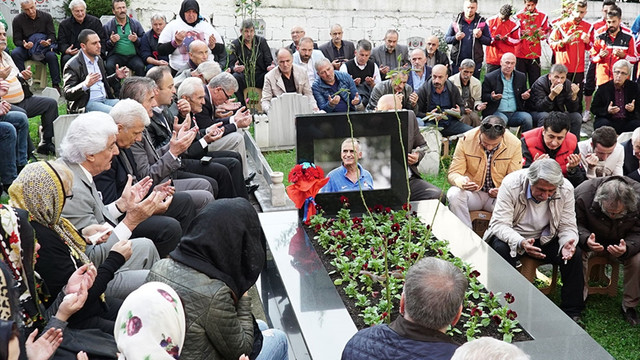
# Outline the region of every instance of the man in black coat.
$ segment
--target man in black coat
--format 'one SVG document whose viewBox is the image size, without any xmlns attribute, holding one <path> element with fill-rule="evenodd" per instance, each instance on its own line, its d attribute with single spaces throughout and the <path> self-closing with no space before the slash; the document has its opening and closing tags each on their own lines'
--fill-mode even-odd
<svg viewBox="0 0 640 360">
<path fill-rule="evenodd" d="M 590 111 L 595 115 L 594 129 L 604 126 L 610 126 L 614 128 L 618 135 L 624 132 L 632 131 L 640 126 L 640 119 L 638 115 L 638 111 L 635 106 L 639 93 L 637 84 L 629 79 L 634 67 L 627 60 L 621 59 L 616 62 L 613 66 L 613 79 L 604 84 L 600 85 L 594 96 Z"/>
<path fill-rule="evenodd" d="M 101 21 L 96 17 L 86 13 L 86 3 L 82 0 L 72 0 L 69 4 L 69 8 L 71 12 L 72 16 L 67 18 L 60 23 L 58 30 L 58 50 L 61 55 L 60 64 L 60 68 L 64 69 L 65 64 L 75 55 L 80 52 L 80 42 L 78 38 L 81 31 L 85 29 L 89 29 L 95 31 L 101 40 L 102 49 L 105 49 L 105 44 L 106 36 Z"/>
<path fill-rule="evenodd" d="M 516 126 L 521 126 L 521 132 L 529 131 L 532 127 L 533 121 L 531 116 L 526 110 L 526 102 L 530 96 L 530 90 L 527 90 L 526 77 L 524 73 L 515 70 L 516 58 L 513 53 L 505 53 L 501 59 L 501 68 L 486 75 L 482 86 L 482 101 L 487 103 L 487 107 L 482 113 L 483 117 L 490 115 L 495 115 L 501 117 L 509 127 Z"/>
<path fill-rule="evenodd" d="M 580 140 L 580 132 L 582 121 L 582 116 L 580 113 L 580 99 L 578 96 L 580 89 L 579 85 L 572 83 L 567 77 L 568 68 L 562 64 L 554 64 L 551 68 L 549 74 L 539 77 L 533 84 L 531 88 L 531 97 L 528 103 L 534 123 L 538 126 L 542 126 L 545 119 L 551 111 L 560 111 L 566 113 L 571 121 L 571 132 Z"/>
</svg>

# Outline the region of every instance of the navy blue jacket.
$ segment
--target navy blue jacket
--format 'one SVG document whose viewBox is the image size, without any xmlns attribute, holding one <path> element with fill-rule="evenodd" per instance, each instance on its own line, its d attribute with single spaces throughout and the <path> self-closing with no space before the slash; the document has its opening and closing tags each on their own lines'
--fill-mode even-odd
<svg viewBox="0 0 640 360">
<path fill-rule="evenodd" d="M 385 360 L 389 359 L 418 360 L 450 360 L 458 346 L 449 336 L 438 331 L 422 327 L 400 316 L 389 325 L 379 325 L 361 330 L 350 339 L 342 353 L 342 360 L 355 360 L 368 359 Z"/>
</svg>

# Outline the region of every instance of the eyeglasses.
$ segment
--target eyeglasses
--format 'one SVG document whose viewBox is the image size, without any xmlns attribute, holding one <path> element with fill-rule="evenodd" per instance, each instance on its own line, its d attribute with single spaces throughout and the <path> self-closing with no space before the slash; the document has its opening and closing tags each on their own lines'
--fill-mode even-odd
<svg viewBox="0 0 640 360">
<path fill-rule="evenodd" d="M 613 71 L 614 74 L 617 75 L 627 76 L 628 74 L 627 72 L 619 71 Z"/>
<path fill-rule="evenodd" d="M 230 97 L 222 87 L 218 88 L 222 91 L 226 98 L 227 101 L 228 99 L 229 101 Z"/>
<path fill-rule="evenodd" d="M 499 124 L 484 123 L 481 125 L 483 129 L 488 130 L 489 130 L 492 128 L 499 132 L 504 130 L 505 128 L 503 125 Z"/>
</svg>

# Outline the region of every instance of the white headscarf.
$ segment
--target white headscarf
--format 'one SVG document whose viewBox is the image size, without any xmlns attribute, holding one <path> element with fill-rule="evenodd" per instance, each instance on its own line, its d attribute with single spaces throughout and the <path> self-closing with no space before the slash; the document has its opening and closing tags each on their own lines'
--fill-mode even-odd
<svg viewBox="0 0 640 360">
<path fill-rule="evenodd" d="M 186 329 L 184 308 L 176 292 L 168 285 L 158 282 L 151 282 L 143 285 L 128 296 L 122 304 L 117 317 L 114 330 L 114 335 L 120 355 L 119 360 L 137 360 L 141 359 L 156 360 L 168 360 L 179 359 L 184 341 Z"/>
</svg>

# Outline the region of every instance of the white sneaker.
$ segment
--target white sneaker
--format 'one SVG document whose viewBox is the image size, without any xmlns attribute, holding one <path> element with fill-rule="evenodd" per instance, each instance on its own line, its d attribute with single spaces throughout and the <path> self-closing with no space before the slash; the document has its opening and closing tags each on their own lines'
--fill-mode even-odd
<svg viewBox="0 0 640 360">
<path fill-rule="evenodd" d="M 585 110 L 583 113 L 582 118 L 583 123 L 586 123 L 591 120 L 591 114 L 589 110 Z"/>
</svg>

